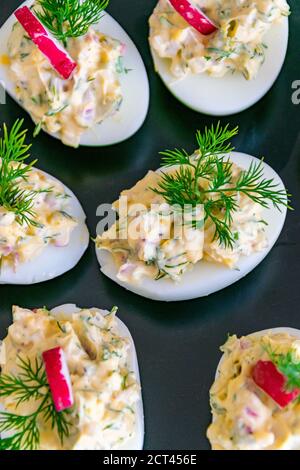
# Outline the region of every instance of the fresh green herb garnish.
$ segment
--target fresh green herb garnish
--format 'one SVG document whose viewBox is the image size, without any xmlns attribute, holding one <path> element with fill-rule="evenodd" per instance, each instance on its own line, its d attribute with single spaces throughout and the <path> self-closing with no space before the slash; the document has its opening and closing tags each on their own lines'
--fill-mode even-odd
<svg viewBox="0 0 300 470">
<path fill-rule="evenodd" d="M 62 333 L 66 333 L 66 330 L 64 326 L 63 327 L 59 321 L 57 321 L 57 325 L 59 329 L 60 329 Z"/>
<path fill-rule="evenodd" d="M 103 430 L 105 430 L 112 429 L 114 425 L 114 423 L 112 423 L 108 425 L 103 428 Z"/>
<path fill-rule="evenodd" d="M 30 55 L 28 54 L 30 53 L 21 53 L 20 56 L 22 60 L 23 60 Z"/>
<path fill-rule="evenodd" d="M 74 220 L 74 217 L 69 214 L 65 211 L 61 210 L 62 211 L 59 211 L 62 216 L 70 220 Z"/>
<path fill-rule="evenodd" d="M 68 194 L 58 193 L 54 196 L 58 199 L 69 199 L 72 197 Z"/>
<path fill-rule="evenodd" d="M 300 361 L 296 361 L 292 351 L 290 351 L 286 354 L 278 354 L 270 349 L 272 348 L 267 347 L 266 350 L 271 360 L 280 372 L 285 376 L 287 380 L 286 385 L 287 390 L 292 390 L 296 388 L 300 388 Z"/>
<path fill-rule="evenodd" d="M 244 194 L 254 202 L 259 204 L 265 208 L 269 208 L 270 203 L 279 210 L 281 205 L 289 208 L 289 196 L 284 189 L 277 189 L 277 185 L 273 179 L 267 179 L 263 177 L 263 161 L 251 164 L 248 170 L 241 171 L 238 179 L 234 181 L 232 173 L 233 165 L 226 155 L 235 149 L 227 142 L 238 133 L 238 127 L 230 131 L 228 125 L 222 128 L 219 122 L 216 127 L 213 126 L 202 133 L 198 131 L 196 135 L 198 150 L 192 157 L 184 150 L 175 149 L 173 152 L 169 150 L 161 153 L 163 157 L 163 167 L 179 166 L 174 173 L 163 172 L 158 188 L 150 188 L 156 193 L 162 196 L 170 206 L 179 206 L 184 209 L 185 204 L 193 207 L 203 204 L 205 221 L 209 219 L 215 224 L 214 240 L 218 240 L 221 245 L 232 248 L 235 243 L 235 238 L 231 230 L 232 218 L 233 214 L 238 208 L 237 198 L 239 194 Z M 205 186 L 201 184 L 201 180 L 206 182 Z"/>
<path fill-rule="evenodd" d="M 16 407 L 31 400 L 35 400 L 37 403 L 36 410 L 27 415 L 21 415 L 5 412 L 0 412 L 0 432 L 16 431 L 11 437 L 0 439 L 0 450 L 37 450 L 40 441 L 39 420 L 43 419 L 45 423 L 50 423 L 52 430 L 56 431 L 62 444 L 65 438 L 69 436 L 71 424 L 67 418 L 67 411 L 58 413 L 55 409 L 50 390 L 42 362 L 37 359 L 33 362 L 29 359 L 23 359 L 18 356 L 18 365 L 21 371 L 18 376 L 0 374 L 0 397 L 9 397 L 14 396 L 16 400 Z"/>
<path fill-rule="evenodd" d="M 162 268 L 158 268 L 158 273 L 155 278 L 155 280 L 159 280 L 165 278 L 167 276 L 169 276 L 169 273 L 163 269 Z"/>
<path fill-rule="evenodd" d="M 48 28 L 57 39 L 61 40 L 66 47 L 68 38 L 81 36 L 87 33 L 90 26 L 100 21 L 103 12 L 107 7 L 109 3 L 109 0 L 67 0 L 36 0 L 39 7 L 35 12 L 40 21 Z"/>
<path fill-rule="evenodd" d="M 34 138 L 38 136 L 42 129 L 43 124 L 43 120 L 39 121 L 36 125 L 33 133 L 33 136 Z"/>
<path fill-rule="evenodd" d="M 206 49 L 208 52 L 215 53 L 219 55 L 218 59 L 221 60 L 222 58 L 226 58 L 231 57 L 229 56 L 235 52 L 236 51 L 232 50 L 228 51 L 217 48 L 211 47 L 210 47 Z"/>
<path fill-rule="evenodd" d="M 123 61 L 123 57 L 121 56 L 119 56 L 116 62 L 116 69 L 117 73 L 122 74 L 128 74 L 133 69 L 129 69 L 125 67 Z"/>
<path fill-rule="evenodd" d="M 66 104 L 56 109 L 50 109 L 47 113 L 46 111 L 45 116 L 51 117 L 52 116 L 56 115 L 60 113 L 64 110 L 70 105 L 68 104 Z"/>
<path fill-rule="evenodd" d="M 34 104 L 39 104 L 39 102 L 37 98 L 33 96 L 32 95 L 31 99 Z"/>
<path fill-rule="evenodd" d="M 117 306 L 113 306 L 110 312 L 111 315 L 113 315 L 117 313 L 118 309 L 118 307 Z"/>
<path fill-rule="evenodd" d="M 19 184 L 22 180 L 26 181 L 30 172 L 37 161 L 36 159 L 29 164 L 25 164 L 25 160 L 30 156 L 29 152 L 31 145 L 27 145 L 25 142 L 27 131 L 22 129 L 23 120 L 17 120 L 9 132 L 5 123 L 3 126 L 3 135 L 0 139 L 0 205 L 9 211 L 15 213 L 17 222 L 21 224 L 26 223 L 29 225 L 40 226 L 36 220 L 36 214 L 33 209 L 34 199 L 36 195 L 45 192 L 50 192 L 50 190 L 42 190 L 38 191 L 32 190 L 25 190 L 20 188 Z"/>
<path fill-rule="evenodd" d="M 162 15 L 159 19 L 161 24 L 162 24 L 168 27 L 174 27 L 174 25 L 167 17 Z"/>
<path fill-rule="evenodd" d="M 132 376 L 133 372 L 129 371 L 126 375 L 123 376 L 122 381 L 121 387 L 123 391 L 124 390 L 128 388 L 128 386 L 127 381 L 131 374 Z"/>
</svg>

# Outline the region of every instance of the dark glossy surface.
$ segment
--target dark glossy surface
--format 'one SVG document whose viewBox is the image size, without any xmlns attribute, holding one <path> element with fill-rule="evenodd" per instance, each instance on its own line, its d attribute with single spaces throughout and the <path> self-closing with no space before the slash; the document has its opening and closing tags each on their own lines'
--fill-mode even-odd
<svg viewBox="0 0 300 470">
<path fill-rule="evenodd" d="M 291 104 L 292 82 L 300 79 L 299 54 L 300 7 L 297 0 L 290 0 L 293 12 L 290 21 L 290 41 L 287 59 L 283 70 L 276 84 L 263 100 L 247 111 L 221 120 L 241 127 L 235 142 L 237 150 L 264 157 L 280 174 L 293 196 L 294 212 L 289 213 L 285 228 L 276 246 L 260 266 L 238 283 L 207 298 L 181 303 L 166 304 L 153 302 L 127 292 L 100 275 L 92 244 L 87 254 L 73 271 L 51 282 L 27 287 L 0 286 L 0 336 L 4 336 L 11 319 L 11 304 L 29 307 L 44 306 L 52 307 L 66 302 L 75 302 L 79 305 L 105 307 L 119 306 L 119 316 L 126 322 L 135 340 L 139 359 L 143 388 L 146 422 L 145 449 L 209 449 L 205 435 L 210 416 L 208 393 L 220 355 L 218 348 L 224 341 L 228 332 L 240 335 L 275 326 L 288 326 L 300 328 L 299 300 L 300 256 L 300 214 L 299 210 L 300 178 L 300 106 Z M 159 166 L 158 152 L 166 148 L 183 147 L 192 150 L 194 130 L 217 120 L 190 111 L 174 99 L 154 73 L 147 43 L 147 20 L 155 4 L 156 0 L 111 0 L 109 11 L 129 33 L 139 48 L 148 70 L 151 87 L 151 104 L 148 118 L 140 132 L 125 143 L 105 149 L 69 149 L 43 133 L 34 141 L 33 155 L 39 157 L 39 167 L 53 174 L 69 186 L 78 196 L 86 211 L 91 235 L 95 235 L 97 205 L 114 200 L 122 189 L 130 186 L 150 168 L 155 169 Z M 24 116 L 28 129 L 33 130 L 31 119 L 9 98 L 6 105 L 0 106 L 1 122 L 13 123 L 18 116 Z M 21 2 L 17 0 L 0 3 L 0 25 Z"/>
</svg>

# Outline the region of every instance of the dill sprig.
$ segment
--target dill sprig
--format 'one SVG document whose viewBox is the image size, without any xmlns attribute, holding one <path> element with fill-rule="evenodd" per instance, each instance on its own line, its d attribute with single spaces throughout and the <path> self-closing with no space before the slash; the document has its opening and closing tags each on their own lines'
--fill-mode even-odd
<svg viewBox="0 0 300 470">
<path fill-rule="evenodd" d="M 296 361 L 293 352 L 289 351 L 285 354 L 278 354 L 269 347 L 267 347 L 266 350 L 271 360 L 280 372 L 285 376 L 287 380 L 286 385 L 286 389 L 290 391 L 296 388 L 300 388 L 300 361 Z"/>
<path fill-rule="evenodd" d="M 52 33 L 57 39 L 63 42 L 66 47 L 67 45 L 67 40 L 71 37 L 78 37 L 86 34 L 90 26 L 100 21 L 103 12 L 107 7 L 109 3 L 109 0 L 86 0 L 82 1 L 78 0 L 36 0 L 39 8 L 35 10 L 35 13 L 39 19 Z"/>
<path fill-rule="evenodd" d="M 231 130 L 227 124 L 223 129 L 218 122 L 217 127 L 205 128 L 204 132 L 197 131 L 196 136 L 198 149 L 194 155 L 190 155 L 184 150 L 175 149 L 161 152 L 163 167 L 178 167 L 174 172 L 163 172 L 158 188 L 150 188 L 155 192 L 163 197 L 168 204 L 182 208 L 186 205 L 203 205 L 205 220 L 210 220 L 215 226 L 214 239 L 227 248 L 233 248 L 235 241 L 231 228 L 233 214 L 238 208 L 238 194 L 244 194 L 254 202 L 268 209 L 270 204 L 280 210 L 280 206 L 289 207 L 289 196 L 284 189 L 278 189 L 278 185 L 271 179 L 264 178 L 264 171 L 263 160 L 257 163 L 253 161 L 247 170 L 242 170 L 236 181 L 233 177 L 233 164 L 227 155 L 235 149 L 228 141 L 238 133 L 238 127 Z"/>
<path fill-rule="evenodd" d="M 9 211 L 15 213 L 17 222 L 21 224 L 25 223 L 29 225 L 40 226 L 36 219 L 36 214 L 33 208 L 35 195 L 45 192 L 49 192 L 52 190 L 26 190 L 21 188 L 19 184 L 22 181 L 26 181 L 29 174 L 37 160 L 35 160 L 28 164 L 24 162 L 30 155 L 29 151 L 32 146 L 25 143 L 27 132 L 26 128 L 22 130 L 23 120 L 18 119 L 14 124 L 9 132 L 5 123 L 3 126 L 3 134 L 0 140 L 0 205 Z"/>
<path fill-rule="evenodd" d="M 69 436 L 71 424 L 67 418 L 68 411 L 57 412 L 54 405 L 42 361 L 25 359 L 18 356 L 18 364 L 20 371 L 19 376 L 0 374 L 0 397 L 9 397 L 14 396 L 16 401 L 16 409 L 21 404 L 34 399 L 37 403 L 36 410 L 27 415 L 22 415 L 6 412 L 0 412 L 0 432 L 14 431 L 13 435 L 6 438 L 0 439 L 0 450 L 35 450 L 39 447 L 40 439 L 40 434 L 38 422 L 42 418 L 45 423 L 49 422 L 52 430 L 56 431 L 62 444 L 65 438 Z"/>
</svg>

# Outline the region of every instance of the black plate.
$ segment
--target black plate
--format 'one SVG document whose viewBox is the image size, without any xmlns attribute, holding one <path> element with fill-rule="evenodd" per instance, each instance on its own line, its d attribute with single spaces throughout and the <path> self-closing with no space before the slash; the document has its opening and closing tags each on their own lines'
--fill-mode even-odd
<svg viewBox="0 0 300 470">
<path fill-rule="evenodd" d="M 0 286 L 0 337 L 4 336 L 11 321 L 11 305 L 16 304 L 26 307 L 44 306 L 52 307 L 68 302 L 76 303 L 81 306 L 111 307 L 117 303 L 120 317 L 128 326 L 135 340 L 140 364 L 144 401 L 146 426 L 145 449 L 209 449 L 209 444 L 205 437 L 210 418 L 209 398 L 208 393 L 220 356 L 219 347 L 225 340 L 228 332 L 240 335 L 271 327 L 282 326 L 300 327 L 299 303 L 300 299 L 299 281 L 300 277 L 300 218 L 299 214 L 300 172 L 300 106 L 292 103 L 292 83 L 300 78 L 299 60 L 300 42 L 300 8 L 298 0 L 290 0 L 293 14 L 290 19 L 290 44 L 284 69 L 271 91 L 257 104 L 247 111 L 221 120 L 222 124 L 240 125 L 240 133 L 235 142 L 237 150 L 264 157 L 282 177 L 293 197 L 294 212 L 290 212 L 283 232 L 275 247 L 259 267 L 238 283 L 207 298 L 192 301 L 167 304 L 154 302 L 127 292 L 100 274 L 92 242 L 88 252 L 73 271 L 53 281 L 28 287 Z M 150 168 L 155 169 L 159 166 L 158 152 L 166 148 L 183 147 L 192 150 L 194 131 L 218 120 L 188 110 L 171 96 L 154 72 L 147 42 L 148 30 L 147 21 L 157 0 L 111 0 L 109 11 L 129 33 L 139 49 L 147 66 L 151 87 L 151 100 L 150 111 L 146 122 L 138 134 L 125 143 L 107 148 L 90 148 L 70 149 L 43 133 L 34 141 L 32 154 L 39 158 L 39 167 L 59 178 L 76 193 L 87 213 L 90 232 L 94 236 L 97 222 L 96 209 L 100 203 L 113 201 L 122 189 L 129 187 Z M 12 124 L 18 116 L 25 117 L 26 126 L 32 131 L 34 126 L 26 113 L 9 97 L 6 105 L 0 105 L 1 122 Z M 17 0 L 1 3 L 0 21 L 1 25 L 21 2 Z"/>
</svg>

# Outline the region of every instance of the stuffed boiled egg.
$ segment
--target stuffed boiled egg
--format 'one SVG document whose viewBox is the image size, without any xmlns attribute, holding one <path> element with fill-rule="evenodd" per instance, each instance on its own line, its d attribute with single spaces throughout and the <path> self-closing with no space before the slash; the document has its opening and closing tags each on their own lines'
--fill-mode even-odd
<svg viewBox="0 0 300 470">
<path fill-rule="evenodd" d="M 215 381 L 210 391 L 210 400 L 213 419 L 208 429 L 207 435 L 214 450 L 300 450 L 300 405 L 299 401 L 300 389 L 300 331 L 293 328 L 274 328 L 239 338 L 231 335 L 221 349 L 224 353 L 217 370 Z"/>
<path fill-rule="evenodd" d="M 288 24 L 289 6 L 285 0 L 256 0 L 246 1 L 226 0 L 221 2 L 216 0 L 159 0 L 150 19 L 150 44 L 156 70 L 169 90 L 183 103 L 194 110 L 207 114 L 219 116 L 232 114 L 248 108 L 261 99 L 273 85 L 284 63 L 288 41 Z"/>
<path fill-rule="evenodd" d="M 96 249 L 102 272 L 120 285 L 138 294 L 155 300 L 172 301 L 185 300 L 208 295 L 232 284 L 250 272 L 264 259 L 275 243 L 284 224 L 288 202 L 286 191 L 280 178 L 270 166 L 252 156 L 232 151 L 232 147 L 226 143 L 238 130 L 229 131 L 227 126 L 223 129 L 218 126 L 197 134 L 198 148 L 191 157 L 184 151 L 177 150 L 164 152 L 163 167 L 155 172 L 151 171 L 131 189 L 122 192 L 120 198 L 112 205 L 117 214 L 115 223 L 107 230 L 97 236 Z"/>
<path fill-rule="evenodd" d="M 132 136 L 143 124 L 148 110 L 149 100 L 149 85 L 144 65 L 140 55 L 134 44 L 118 23 L 102 9 L 108 5 L 109 0 L 95 3 L 75 1 L 77 14 L 65 8 L 61 1 L 47 2 L 43 0 L 27 1 L 9 18 L 0 31 L 0 79 L 4 84 L 8 93 L 30 114 L 36 125 L 34 136 L 42 130 L 61 140 L 64 144 L 75 147 L 79 145 L 94 146 L 108 145 L 120 142 Z M 57 18 L 65 18 L 62 27 Z"/>
<path fill-rule="evenodd" d="M 86 216 L 77 198 L 65 185 L 52 176 L 25 163 L 30 147 L 25 144 L 26 130 L 22 130 L 22 121 L 18 120 L 9 131 L 4 124 L 2 136 L 0 138 L 0 258 L 1 262 L 0 283 L 11 284 L 32 284 L 45 281 L 58 276 L 72 269 L 79 261 L 88 247 L 89 241 L 89 233 L 85 222 Z"/>
<path fill-rule="evenodd" d="M 79 308 L 71 303 L 49 310 L 43 308 L 31 310 L 13 306 L 13 324 L 9 327 L 7 336 L 2 343 L 0 356 L 1 370 L 0 376 L 1 392 L 0 430 L 1 434 L 0 450 L 139 450 L 143 449 L 144 431 L 144 422 L 138 362 L 133 340 L 126 326 L 116 315 L 117 307 L 109 311 L 93 308 Z M 12 392 L 9 382 L 18 377 L 19 389 L 17 393 Z M 13 417 L 23 417 L 19 428 L 15 428 Z M 26 395 L 26 381 L 30 376 L 31 394 Z M 35 432 L 28 428 L 29 419 Z M 24 399 L 19 401 L 21 394 Z"/>
</svg>

